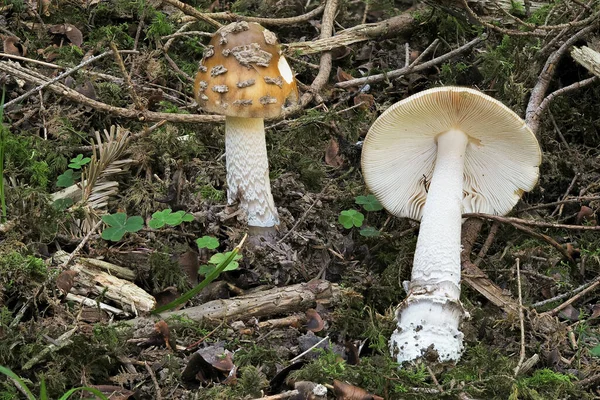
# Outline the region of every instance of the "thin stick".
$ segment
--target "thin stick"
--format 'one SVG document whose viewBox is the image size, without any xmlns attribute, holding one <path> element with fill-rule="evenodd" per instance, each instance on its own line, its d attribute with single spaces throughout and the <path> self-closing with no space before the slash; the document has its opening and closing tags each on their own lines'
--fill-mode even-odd
<svg viewBox="0 0 600 400">
<path fill-rule="evenodd" d="M 57 65 L 25 57 L 4 53 L 0 53 L 0 57 L 6 57 L 4 58 L 14 59 L 22 61 L 29 62 L 47 67 L 57 69 L 62 69 L 63 67 Z"/>
<path fill-rule="evenodd" d="M 178 8 L 186 14 L 190 15 L 200 20 L 208 23 L 218 28 L 222 27 L 223 25 L 206 14 L 201 12 L 197 10 L 193 7 L 180 1 L 176 0 L 162 0 L 164 4 L 167 3 L 177 8 Z"/>
<path fill-rule="evenodd" d="M 499 223 L 496 221 L 494 221 L 491 227 L 488 235 L 485 241 L 477 255 L 477 258 L 474 263 L 475 266 L 479 267 L 479 266 L 487 254 L 495 238 L 497 232 L 499 228 Z"/>
<path fill-rule="evenodd" d="M 65 270 L 75 257 L 81 250 L 83 248 L 90 238 L 100 226 L 102 224 L 102 220 L 99 220 L 86 235 L 71 254 L 69 256 L 66 261 L 62 264 L 61 268 Z"/>
<path fill-rule="evenodd" d="M 111 41 L 110 46 L 113 52 L 116 61 L 122 74 L 126 84 L 126 88 L 129 92 L 134 102 L 136 109 L 143 110 L 144 106 L 136 92 L 130 76 L 126 69 L 122 58 L 119 53 L 118 49 L 113 41 Z"/>
<path fill-rule="evenodd" d="M 297 390 L 296 389 L 284 392 L 283 392 L 279 394 L 268 396 L 257 398 L 253 400 L 280 400 L 285 399 L 299 395 L 301 393 Z"/>
<path fill-rule="evenodd" d="M 600 200 L 600 196 L 583 196 L 581 197 L 573 198 L 549 203 L 541 204 L 534 206 L 529 207 L 515 211 L 518 213 L 544 208 L 550 207 L 562 204 L 576 203 L 580 203 L 586 201 L 595 201 Z"/>
<path fill-rule="evenodd" d="M 506 217 L 494 215 L 479 213 L 467 213 L 463 214 L 463 218 L 473 217 L 486 219 L 498 221 L 504 223 L 515 224 L 513 223 L 524 225 L 539 227 L 544 228 L 562 229 L 577 230 L 585 230 L 596 231 L 600 230 L 600 226 L 584 226 L 578 225 L 556 224 L 536 221 L 528 220 L 512 217 Z"/>
<path fill-rule="evenodd" d="M 525 333 L 524 316 L 522 300 L 522 293 L 520 273 L 520 259 L 516 257 L 517 286 L 518 290 L 519 313 L 520 329 L 521 340 L 520 351 L 520 357 L 517 365 L 514 370 L 515 377 L 518 375 L 521 368 L 525 359 L 526 352 L 525 345 Z"/>
<path fill-rule="evenodd" d="M 329 336 L 327 336 L 325 337 L 305 351 L 292 359 L 289 361 L 292 363 L 298 360 L 307 354 L 320 345 L 320 344 L 329 339 Z"/>
<path fill-rule="evenodd" d="M 587 288 L 595 283 L 595 281 L 591 281 L 584 284 L 570 291 L 564 293 L 542 301 L 537 302 L 531 305 L 531 307 L 536 308 L 538 308 L 550 303 L 566 298 L 575 294 Z"/>
<path fill-rule="evenodd" d="M 112 50 L 90 58 L 76 66 L 60 74 L 56 77 L 32 89 L 20 96 L 8 102 L 4 106 L 5 110 L 12 105 L 51 85 L 72 74 L 78 70 L 96 61 L 109 55 L 114 54 Z M 138 54 L 138 51 L 133 51 L 125 50 L 120 52 L 127 54 Z"/>
<path fill-rule="evenodd" d="M 580 173 L 576 173 L 573 178 L 564 194 L 561 199 L 562 200 L 566 199 L 571 191 L 577 180 L 581 174 Z M 563 208 L 563 205 L 557 205 L 557 206 L 554 211 L 550 214 L 550 217 L 552 217 L 557 213 Z"/>
<path fill-rule="evenodd" d="M 379 74 L 366 77 L 353 79 L 343 82 L 339 82 L 334 85 L 336 87 L 345 88 L 363 85 L 367 83 L 372 83 L 382 81 L 386 79 L 394 79 L 399 77 L 408 73 L 416 73 L 442 63 L 470 49 L 485 40 L 485 35 L 475 39 L 456 49 L 422 64 L 414 66 L 414 63 L 406 67 L 391 71 L 383 74 Z"/>
<path fill-rule="evenodd" d="M 160 400 L 162 400 L 161 388 L 157 380 L 154 372 L 152 368 L 148 363 L 144 361 L 144 365 L 150 376 L 153 382 L 155 389 L 156 396 L 155 399 Z"/>
<path fill-rule="evenodd" d="M 217 20 L 229 21 L 233 22 L 238 21 L 256 22 L 262 25 L 281 26 L 288 26 L 303 23 L 315 18 L 325 10 L 325 2 L 316 8 L 304 14 L 298 16 L 283 18 L 272 18 L 256 17 L 241 15 L 229 12 L 211 13 L 203 13 L 207 16 Z M 188 17 L 182 19 L 182 22 L 188 22 Z"/>
<path fill-rule="evenodd" d="M 585 289 L 565 302 L 553 309 L 542 314 L 554 316 L 562 310 L 576 301 L 588 293 L 596 289 L 600 284 L 600 277 L 597 280 Z"/>
</svg>

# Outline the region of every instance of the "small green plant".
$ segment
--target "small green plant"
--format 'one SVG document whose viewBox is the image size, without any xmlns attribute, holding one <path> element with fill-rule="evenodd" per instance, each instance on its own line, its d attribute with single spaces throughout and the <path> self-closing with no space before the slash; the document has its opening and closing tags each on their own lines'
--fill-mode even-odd
<svg viewBox="0 0 600 400">
<path fill-rule="evenodd" d="M 23 379 L 6 367 L 0 366 L 0 372 L 8 377 L 19 390 L 27 396 L 27 400 L 37 400 L 36 398 L 24 382 Z M 75 393 L 80 391 L 83 392 L 88 392 L 103 400 L 109 400 L 106 396 L 96 388 L 86 387 L 80 387 L 71 389 L 62 395 L 58 400 L 66 400 L 71 397 Z M 45 382 L 43 379 L 40 383 L 40 394 L 37 399 L 42 400 L 48 400 L 49 398 L 47 394 Z"/>
<path fill-rule="evenodd" d="M 366 196 L 357 196 L 355 199 L 355 203 L 359 205 L 362 205 L 364 210 L 367 211 L 379 211 L 383 209 L 383 207 L 381 204 L 374 195 L 370 194 Z"/>
<path fill-rule="evenodd" d="M 358 211 L 353 209 L 352 209 L 342 211 L 341 212 L 338 218 L 338 222 L 346 229 L 350 229 L 354 227 L 362 227 L 364 219 L 364 214 Z"/>
<path fill-rule="evenodd" d="M 216 253 L 208 260 L 208 264 L 199 266 L 198 273 L 206 276 L 212 273 L 223 261 L 227 259 L 231 256 L 231 252 L 224 253 Z M 239 266 L 237 261 L 243 257 L 237 253 L 232 260 L 228 265 L 223 271 L 227 271 L 236 270 Z"/>
<path fill-rule="evenodd" d="M 127 217 L 126 213 L 116 213 L 102 216 L 102 221 L 109 226 L 109 227 L 102 231 L 101 237 L 106 240 L 115 241 L 121 240 L 125 233 L 129 232 L 134 233 L 142 229 L 144 225 L 143 217 L 137 216 Z"/>
<path fill-rule="evenodd" d="M 56 187 L 68 187 L 72 186 L 75 182 L 75 179 L 78 178 L 77 174 L 71 169 L 69 169 L 62 174 L 58 176 L 56 185 L 58 186 Z"/>
<path fill-rule="evenodd" d="M 152 218 L 148 223 L 149 228 L 157 229 L 161 228 L 166 225 L 175 226 L 179 225 L 183 222 L 189 222 L 194 220 L 194 216 L 181 210 L 173 213 L 171 209 L 167 209 L 153 213 Z"/>
<path fill-rule="evenodd" d="M 212 250 L 216 249 L 219 245 L 219 241 L 217 238 L 210 236 L 204 236 L 201 238 L 196 239 L 196 243 L 199 249 L 205 248 L 211 250 Z"/>
<path fill-rule="evenodd" d="M 84 157 L 83 154 L 78 154 L 75 158 L 71 159 L 69 164 L 68 165 L 69 168 L 76 169 L 80 169 L 91 161 L 91 158 L 87 157 Z"/>
</svg>

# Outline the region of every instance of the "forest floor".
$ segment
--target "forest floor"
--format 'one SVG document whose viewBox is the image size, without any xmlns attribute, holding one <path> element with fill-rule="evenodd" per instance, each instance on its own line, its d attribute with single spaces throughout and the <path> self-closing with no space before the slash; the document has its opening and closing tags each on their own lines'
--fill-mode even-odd
<svg viewBox="0 0 600 400">
<path fill-rule="evenodd" d="M 5 50 L 0 56 L 0 80 L 5 90 L 0 141 L 1 195 L 4 213 L 0 223 L 0 365 L 11 370 L 36 394 L 45 386 L 50 398 L 58 398 L 73 387 L 94 387 L 112 399 L 334 399 L 600 399 L 600 224 L 600 150 L 599 79 L 572 58 L 570 50 L 584 46 L 600 51 L 599 2 L 572 0 L 530 2 L 347 0 L 189 1 L 196 11 L 176 6 L 177 1 L 128 0 L 0 1 L 0 27 Z M 419 222 L 392 217 L 365 188 L 360 165 L 361 143 L 373 122 L 387 107 L 423 89 L 455 84 L 480 89 L 524 117 L 539 141 L 543 154 L 538 186 L 524 196 L 508 218 L 471 217 L 463 230 L 463 276 L 461 301 L 469 316 L 461 324 L 466 349 L 458 363 L 438 364 L 426 361 L 400 368 L 389 353 L 388 340 L 395 327 L 395 309 L 406 296 L 402 282 L 409 281 Z M 203 113 L 194 101 L 193 84 L 205 47 L 218 24 L 255 17 L 278 37 L 298 81 L 301 103 L 282 119 L 265 121 L 271 182 L 281 221 L 278 240 L 262 245 L 244 243 L 235 262 L 199 294 L 173 313 L 150 316 L 150 308 L 166 304 L 195 286 L 242 241 L 247 230 L 243 215 L 227 204 L 223 119 Z M 0 399 L 22 398 L 17 377 L 0 377 Z"/>
</svg>

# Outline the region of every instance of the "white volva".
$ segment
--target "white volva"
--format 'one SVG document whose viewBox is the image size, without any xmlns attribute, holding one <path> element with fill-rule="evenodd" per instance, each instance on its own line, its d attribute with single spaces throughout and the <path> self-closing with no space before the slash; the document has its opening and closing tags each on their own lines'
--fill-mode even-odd
<svg viewBox="0 0 600 400">
<path fill-rule="evenodd" d="M 269 171 L 265 137 L 264 122 L 263 118 L 240 118 L 227 116 L 225 137 L 226 147 L 226 162 L 228 189 L 228 203 L 240 201 L 240 208 L 247 210 L 249 226 L 272 228 L 280 223 L 270 188 Z"/>
<path fill-rule="evenodd" d="M 410 282 L 405 282 L 408 296 L 400 305 L 397 312 L 398 325 L 390 341 L 390 349 L 400 363 L 425 357 L 429 360 L 448 361 L 458 360 L 463 350 L 463 335 L 458 328 L 465 313 L 460 302 L 461 246 L 462 212 L 476 212 L 503 215 L 511 210 L 524 192 L 532 189 L 537 183 L 541 153 L 536 138 L 520 117 L 496 100 L 473 89 L 457 87 L 441 87 L 424 91 L 409 97 L 389 107 L 373 124 L 364 141 L 362 153 L 362 169 L 366 185 L 388 211 L 397 216 L 421 221 Z"/>
<path fill-rule="evenodd" d="M 422 355 L 422 350 L 434 344 L 440 361 L 454 360 L 458 359 L 463 349 L 462 340 L 463 336 L 458 327 L 462 314 L 462 308 L 459 303 L 460 291 L 460 247 L 464 159 L 468 138 L 462 131 L 452 130 L 437 136 L 437 157 L 425 204 L 414 259 L 409 294 L 403 305 L 404 307 L 399 313 L 398 328 L 391 337 L 391 347 L 398 350 L 397 358 L 399 362 L 416 359 Z"/>
</svg>

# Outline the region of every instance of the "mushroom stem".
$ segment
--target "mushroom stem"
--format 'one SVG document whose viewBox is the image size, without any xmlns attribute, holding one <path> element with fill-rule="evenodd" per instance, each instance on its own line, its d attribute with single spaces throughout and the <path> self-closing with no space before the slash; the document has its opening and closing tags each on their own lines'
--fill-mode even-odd
<svg viewBox="0 0 600 400">
<path fill-rule="evenodd" d="M 265 137 L 264 122 L 263 118 L 243 118 L 227 116 L 225 137 L 226 145 L 226 161 L 228 192 L 228 204 L 239 202 L 239 207 L 245 210 L 248 216 L 248 227 L 274 228 L 280 222 L 271 192 L 270 186 L 268 162 Z"/>
<path fill-rule="evenodd" d="M 457 360 L 461 355 L 463 348 L 462 340 L 463 336 L 458 327 L 464 312 L 460 303 L 460 248 L 464 160 L 469 136 L 458 130 L 451 130 L 437 136 L 437 158 L 423 211 L 414 259 L 408 297 L 398 311 L 398 328 L 392 336 L 390 344 L 393 352 L 397 352 L 398 362 L 409 361 L 425 356 L 428 349 L 434 349 L 440 361 Z"/>
</svg>

